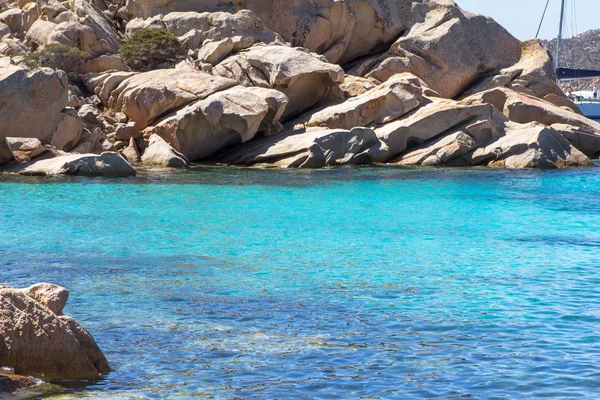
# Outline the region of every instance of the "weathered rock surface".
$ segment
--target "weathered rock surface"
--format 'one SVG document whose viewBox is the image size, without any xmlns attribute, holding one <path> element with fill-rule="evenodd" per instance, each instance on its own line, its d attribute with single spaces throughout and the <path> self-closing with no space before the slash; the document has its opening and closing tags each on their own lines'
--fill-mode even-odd
<svg viewBox="0 0 600 400">
<path fill-rule="evenodd" d="M 24 175 L 59 175 L 63 174 L 68 175 L 93 176 L 116 177 L 121 177 L 134 176 L 136 173 L 129 163 L 118 153 L 114 152 L 105 152 L 99 155 L 95 154 L 79 154 L 65 155 L 48 159 L 40 160 L 11 171 Z"/>
<path fill-rule="evenodd" d="M 0 68 L 0 142 L 7 137 L 16 137 L 37 138 L 44 144 L 49 142 L 58 124 L 62 119 L 61 111 L 65 108 L 68 102 L 67 75 L 61 71 L 54 71 L 48 68 L 43 68 L 32 71 L 16 66 L 8 66 Z"/>
<path fill-rule="evenodd" d="M 141 159 L 144 164 L 162 166 L 176 168 L 187 168 L 188 163 L 183 155 L 174 149 L 162 138 L 156 134 L 152 134 L 149 138 L 149 143 Z"/>
<path fill-rule="evenodd" d="M 64 304 L 64 288 L 49 284 L 41 284 L 25 290 L 6 288 L 0 288 L 0 357 L 0 365 L 12 366 L 17 374 L 42 376 L 47 379 L 72 379 L 95 378 L 101 374 L 109 371 L 108 363 L 92 337 L 76 322 L 69 317 L 59 316 L 44 304 L 49 304 L 60 310 Z"/>
<path fill-rule="evenodd" d="M 471 165 L 486 164 L 493 167 L 510 168 L 558 168 L 590 166 L 595 166 L 592 161 L 568 142 L 557 130 L 535 122 L 518 126 L 513 125 L 505 135 L 496 141 L 482 148 L 475 150 L 470 157 Z"/>
<path fill-rule="evenodd" d="M 63 287 L 54 284 L 46 283 L 38 283 L 24 289 L 19 289 L 28 296 L 37 301 L 58 316 L 62 315 L 62 312 L 68 300 L 69 294 L 68 290 Z"/>
<path fill-rule="evenodd" d="M 155 133 L 164 139 L 175 149 L 183 154 L 191 161 L 196 161 L 209 157 L 217 151 L 229 146 L 246 142 L 251 139 L 260 131 L 266 134 L 279 131 L 281 127 L 278 121 L 286 109 L 287 99 L 281 92 L 270 89 L 237 86 L 226 90 L 218 92 L 204 99 L 193 103 L 164 118 L 144 131 L 146 138 Z"/>
<path fill-rule="evenodd" d="M 235 86 L 235 81 L 186 68 L 178 69 L 157 70 L 133 75 L 123 81 L 112 91 L 107 105 L 124 114 L 132 121 L 136 123 L 136 127 L 140 130 L 146 127 L 157 118 L 196 100 L 203 99 L 217 92 Z"/>
<path fill-rule="evenodd" d="M 600 135 L 600 123 L 586 118 L 580 114 L 574 112 L 557 106 L 553 104 L 535 97 L 506 88 L 496 88 L 467 97 L 464 101 L 472 103 L 485 103 L 493 105 L 496 109 L 504 113 L 511 121 L 520 123 L 539 122 L 546 125 L 559 124 L 566 124 L 578 127 L 588 132 Z"/>
<path fill-rule="evenodd" d="M 554 70 L 554 61 L 537 40 L 530 40 L 521 43 L 521 57 L 517 63 L 501 70 L 497 73 L 493 73 L 488 76 L 467 90 L 463 95 L 469 95 L 495 88 L 502 87 L 507 87 L 517 91 L 522 91 L 541 98 L 546 96 L 550 96 L 563 105 L 567 103 L 571 109 L 575 106 L 572 102 L 566 103 L 568 100 L 556 84 L 556 78 Z"/>
<path fill-rule="evenodd" d="M 67 108 L 61 112 L 61 118 L 50 140 L 49 144 L 60 150 L 69 151 L 73 149 L 79 142 L 82 136 L 84 124 L 76 110 Z"/>
<path fill-rule="evenodd" d="M 347 129 L 359 126 L 367 126 L 373 123 L 381 124 L 389 122 L 400 117 L 418 107 L 423 99 L 422 93 L 423 91 L 418 78 L 411 74 L 398 74 L 391 78 L 385 83 L 359 95 L 343 102 L 317 111 L 298 121 L 309 127 L 321 127 Z"/>
<path fill-rule="evenodd" d="M 92 57 L 97 57 L 106 53 L 112 50 L 111 46 L 104 40 L 99 37 L 97 32 L 90 27 L 77 22 L 64 22 L 57 24 L 41 19 L 36 21 L 28 32 L 25 41 L 34 47 L 41 47 L 53 44 L 60 44 L 77 48 L 87 53 Z"/>
<path fill-rule="evenodd" d="M 284 46 L 273 46 L 257 45 L 228 58 L 213 68 L 213 73 L 228 78 L 233 79 L 245 86 L 255 86 L 276 89 L 285 94 L 289 100 L 283 118 L 300 113 L 317 103 L 328 93 L 329 89 L 343 82 L 344 78 L 344 72 L 339 66 L 328 63 L 303 49 Z"/>
<path fill-rule="evenodd" d="M 402 72 L 410 72 L 418 76 L 431 88 L 445 98 L 454 98 L 488 73 L 495 70 L 508 67 L 518 62 L 521 56 L 521 43 L 509 34 L 506 30 L 489 18 L 469 13 L 460 9 L 451 1 L 440 1 L 424 2 L 421 7 L 426 13 L 422 21 L 418 21 L 392 45 L 388 52 L 362 62 L 350 72 L 356 75 L 362 75 L 384 81 L 394 74 Z"/>
<path fill-rule="evenodd" d="M 271 138 L 266 138 L 250 142 L 235 149 L 218 159 L 219 162 L 246 165 L 264 164 L 272 166 L 290 168 L 316 168 L 347 164 L 369 164 L 386 156 L 387 150 L 385 146 L 377 137 L 373 130 L 366 128 L 354 128 L 350 130 L 336 129 L 338 130 L 320 129 L 296 132 L 291 132 Z"/>
<path fill-rule="evenodd" d="M 134 72 L 106 72 L 104 73 L 90 73 L 83 77 L 83 81 L 88 91 L 99 97 L 103 105 L 107 106 L 109 103 L 111 94 L 123 81 L 136 75 Z"/>
<path fill-rule="evenodd" d="M 412 147 L 417 146 L 442 134 L 451 133 L 463 128 L 473 135 L 480 144 L 502 136 L 504 131 L 504 125 L 508 120 L 504 115 L 489 104 L 482 104 L 472 105 L 467 103 L 444 99 L 434 99 L 406 117 L 383 125 L 375 129 L 377 135 L 388 147 L 389 151 L 386 158 L 379 161 L 386 161 L 404 153 Z"/>
<path fill-rule="evenodd" d="M 16 161 L 20 163 L 27 162 L 41 154 L 46 150 L 43 146 L 39 139 L 33 138 L 20 138 L 8 137 L 5 139 L 8 147 L 13 157 Z"/>
<path fill-rule="evenodd" d="M 72 11 L 83 20 L 83 24 L 93 29 L 100 41 L 106 43 L 108 50 L 113 53 L 117 53 L 120 47 L 120 43 L 119 34 L 112 21 L 93 3 L 87 0 L 71 0 Z"/>
<path fill-rule="evenodd" d="M 446 166 L 455 164 L 458 165 L 465 165 L 460 158 L 470 151 L 475 149 L 477 144 L 474 138 L 464 131 L 458 131 L 433 140 L 424 144 L 416 149 L 409 151 L 394 162 L 400 165 L 411 166 L 417 165 L 428 166 Z"/>
</svg>

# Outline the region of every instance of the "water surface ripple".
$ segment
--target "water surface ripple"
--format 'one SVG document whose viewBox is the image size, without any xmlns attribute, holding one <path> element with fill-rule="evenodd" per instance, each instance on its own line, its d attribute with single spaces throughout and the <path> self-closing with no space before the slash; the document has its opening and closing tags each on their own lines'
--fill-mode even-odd
<svg viewBox="0 0 600 400">
<path fill-rule="evenodd" d="M 600 171 L 589 169 L 562 171 L 418 170 L 386 168 L 346 168 L 317 171 L 265 171 L 209 168 L 186 173 L 161 174 L 148 172 L 142 178 L 114 180 L 66 178 L 50 180 L 0 177 L 0 284 L 23 286 L 46 280 L 69 287 L 71 295 L 66 311 L 93 333 L 115 370 L 98 382 L 84 384 L 69 382 L 25 394 L 21 397 L 66 398 L 298 399 L 521 398 L 600 398 Z"/>
</svg>

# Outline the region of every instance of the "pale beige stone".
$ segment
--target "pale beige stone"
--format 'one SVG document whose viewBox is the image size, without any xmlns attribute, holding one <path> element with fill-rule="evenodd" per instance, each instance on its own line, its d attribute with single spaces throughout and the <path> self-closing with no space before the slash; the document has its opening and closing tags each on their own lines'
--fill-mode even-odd
<svg viewBox="0 0 600 400">
<path fill-rule="evenodd" d="M 366 128 L 354 128 L 350 130 L 336 129 L 314 129 L 300 132 L 293 131 L 269 138 L 254 140 L 233 150 L 217 160 L 226 163 L 248 165 L 262 164 L 287 168 L 319 168 L 327 166 L 350 164 L 369 164 L 379 159 L 384 158 L 387 153 L 386 146 L 377 137 L 373 130 Z"/>
<path fill-rule="evenodd" d="M 23 175 L 58 175 L 63 174 L 70 175 L 93 176 L 120 177 L 133 176 L 137 173 L 120 154 L 115 152 L 105 152 L 99 155 L 95 154 L 75 154 L 62 156 L 35 162 L 15 171 L 13 171 Z"/>
<path fill-rule="evenodd" d="M 362 94 L 335 105 L 329 106 L 308 115 L 298 121 L 308 127 L 322 127 L 348 129 L 359 126 L 367 126 L 373 123 L 381 124 L 389 122 L 402 116 L 418 107 L 423 99 L 421 86 L 418 78 L 411 74 L 398 74 L 383 84 L 372 89 Z"/>
<path fill-rule="evenodd" d="M 334 87 L 343 82 L 344 78 L 344 72 L 339 66 L 328 63 L 315 55 L 303 49 L 284 46 L 275 46 L 257 45 L 226 59 L 214 68 L 212 73 L 228 78 L 237 80 L 241 85 L 250 86 L 269 87 L 281 91 L 290 99 L 283 117 L 297 114 L 309 108 L 325 97 L 330 87 Z"/>
<path fill-rule="evenodd" d="M 176 168 L 186 168 L 188 165 L 184 155 L 174 149 L 161 137 L 153 133 L 149 138 L 148 146 L 142 156 L 141 160 L 144 164 Z"/>
<path fill-rule="evenodd" d="M 68 300 L 69 294 L 68 290 L 63 287 L 49 283 L 39 283 L 20 290 L 24 293 L 44 306 L 57 315 L 60 316 Z"/>
<path fill-rule="evenodd" d="M 548 169 L 572 167 L 592 167 L 596 165 L 586 156 L 569 143 L 559 132 L 552 128 L 534 122 L 527 124 L 509 124 L 506 135 L 482 148 L 475 150 L 470 159 L 472 165 L 486 164 L 493 167 L 510 168 L 541 168 Z"/>
<path fill-rule="evenodd" d="M 202 100 L 196 101 L 168 116 L 145 130 L 143 134 L 147 137 L 155 133 L 163 138 L 173 147 L 191 161 L 197 161 L 210 156 L 222 148 L 246 142 L 254 137 L 259 131 L 268 134 L 281 130 L 279 120 L 285 109 L 287 102 L 286 96 L 276 90 L 250 87 L 238 86 L 216 93 Z"/>
<path fill-rule="evenodd" d="M 7 66 L 0 69 L 0 141 L 7 137 L 29 137 L 39 139 L 42 144 L 47 144 L 54 133 L 57 125 L 62 119 L 61 111 L 65 108 L 68 102 L 67 76 L 61 71 L 56 71 L 46 68 L 30 71 L 18 66 Z"/>
<path fill-rule="evenodd" d="M 132 121 L 136 123 L 136 127 L 141 130 L 157 118 L 196 100 L 203 99 L 217 92 L 236 85 L 235 81 L 189 69 L 185 68 L 175 69 L 157 70 L 133 75 L 121 82 L 117 88 L 112 91 L 108 106 L 113 108 L 117 112 L 122 112 Z"/>
<path fill-rule="evenodd" d="M 8 147 L 13 157 L 17 162 L 22 163 L 27 162 L 41 154 L 45 151 L 45 149 L 39 139 L 33 138 L 24 138 L 6 137 L 5 140 Z"/>
</svg>

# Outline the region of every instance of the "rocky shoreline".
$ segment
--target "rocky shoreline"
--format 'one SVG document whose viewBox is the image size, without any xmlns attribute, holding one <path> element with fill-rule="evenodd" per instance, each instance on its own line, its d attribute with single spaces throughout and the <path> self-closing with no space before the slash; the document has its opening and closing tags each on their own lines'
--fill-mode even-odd
<svg viewBox="0 0 600 400">
<path fill-rule="evenodd" d="M 270 7 L 248 0 L 229 2 L 209 1 L 89 0 L 16 2 L 0 1 L 0 155 L 0 172 L 32 175 L 134 176 L 136 164 L 183 168 L 193 163 L 304 168 L 344 165 L 394 164 L 416 166 L 484 166 L 506 168 L 555 168 L 595 166 L 591 160 L 600 154 L 600 124 L 585 118 L 555 83 L 551 57 L 538 41 L 520 42 L 491 19 L 466 12 L 448 0 L 411 1 L 389 0 L 324 1 L 307 8 L 305 0 L 273 1 Z M 134 72 L 118 53 L 124 40 L 145 29 L 159 29 L 177 37 L 187 54 L 173 67 Z M 53 45 L 72 46 L 88 55 L 78 75 L 44 67 L 30 68 L 26 61 L 30 54 Z"/>
</svg>

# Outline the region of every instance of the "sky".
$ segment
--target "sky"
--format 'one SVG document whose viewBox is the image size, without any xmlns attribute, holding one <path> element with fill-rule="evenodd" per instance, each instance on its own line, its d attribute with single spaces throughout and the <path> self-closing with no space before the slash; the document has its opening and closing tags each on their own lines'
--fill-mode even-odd
<svg viewBox="0 0 600 400">
<path fill-rule="evenodd" d="M 454 0 L 464 10 L 489 16 L 493 18 L 520 40 L 524 40 L 534 38 L 547 0 Z M 566 0 L 567 15 L 565 19 L 566 23 L 564 31 L 564 37 L 572 37 L 572 32 L 581 33 L 591 29 L 600 29 L 600 0 Z M 557 37 L 560 15 L 560 8 L 561 0 L 550 0 L 547 13 L 540 34 L 541 39 L 551 39 Z M 571 12 L 574 7 L 575 13 Z"/>
</svg>

